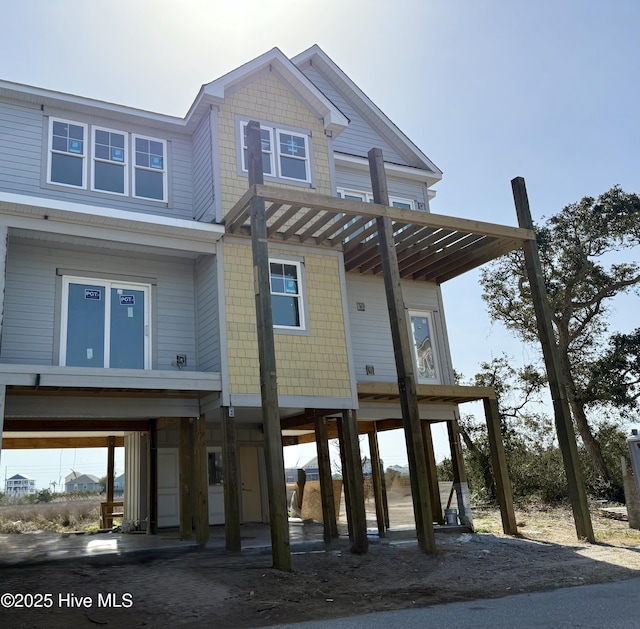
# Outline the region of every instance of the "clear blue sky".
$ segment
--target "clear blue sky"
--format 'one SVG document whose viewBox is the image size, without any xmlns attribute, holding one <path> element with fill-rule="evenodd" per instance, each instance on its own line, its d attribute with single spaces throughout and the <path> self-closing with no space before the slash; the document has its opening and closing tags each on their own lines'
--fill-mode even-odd
<svg viewBox="0 0 640 629">
<path fill-rule="evenodd" d="M 533 3 L 520 0 L 247 0 L 237 2 L 210 0 L 25 0 L 0 4 L 0 78 L 183 117 L 201 85 L 276 46 L 291 57 L 316 42 L 444 172 L 432 212 L 516 225 L 510 182 L 517 175 L 526 179 L 534 221 L 586 195 L 596 196 L 618 183 L 627 191 L 640 191 L 640 5 L 637 0 L 539 0 Z M 520 362 L 536 354 L 517 343 L 487 319 L 476 276 L 475 272 L 443 285 L 450 340 L 455 368 L 471 376 L 481 361 L 506 352 Z M 20 459 L 11 451 L 2 452 L 2 471 L 31 473 L 42 487 L 68 473 L 75 455 L 77 469 L 102 476 L 95 455 L 71 451 L 53 453 Z M 638 297 L 619 302 L 615 324 L 622 331 L 638 326 Z M 386 464 L 405 461 L 401 438 L 382 445 Z M 303 463 L 314 454 L 312 450 L 299 454 Z"/>
</svg>

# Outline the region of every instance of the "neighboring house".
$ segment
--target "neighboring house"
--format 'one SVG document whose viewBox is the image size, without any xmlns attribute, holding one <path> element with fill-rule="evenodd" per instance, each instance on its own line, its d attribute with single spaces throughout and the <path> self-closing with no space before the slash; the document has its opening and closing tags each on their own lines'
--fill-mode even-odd
<svg viewBox="0 0 640 629">
<path fill-rule="evenodd" d="M 70 479 L 65 479 L 65 492 L 69 493 L 78 491 L 83 492 L 100 492 L 104 490 L 104 488 L 100 483 L 100 479 L 94 475 L 86 474 L 79 474 Z"/>
<path fill-rule="evenodd" d="M 479 398 L 454 382 L 440 284 L 521 244 L 518 230 L 429 214 L 429 205 L 442 173 L 316 45 L 290 60 L 276 48 L 202 87 L 184 119 L 19 84 L 0 82 L 0 314 L 0 407 L 5 406 L 4 436 L 47 439 L 60 430 L 55 444 L 106 446 L 109 434 L 125 447 L 125 519 L 168 526 L 179 523 L 181 497 L 190 484 L 179 483 L 182 444 L 196 442 L 208 469 L 209 523 L 225 522 L 223 460 L 236 460 L 240 520 L 267 522 L 268 508 L 248 200 L 246 125 L 251 119 L 260 122 L 270 258 L 269 264 L 281 424 L 284 444 L 314 441 L 314 415 L 326 417 L 333 437 L 336 414 L 357 409 L 358 429 L 369 434 L 403 425 L 376 227 L 372 221 L 381 206 L 373 206 L 367 151 L 382 148 L 397 250 L 419 393 L 421 419 L 455 426 L 458 402 Z"/>
<path fill-rule="evenodd" d="M 35 480 L 27 475 L 19 474 L 15 474 L 15 475 L 5 480 L 5 495 L 11 497 L 21 497 L 36 494 Z"/>
<path fill-rule="evenodd" d="M 114 478 L 114 495 L 121 496 L 124 492 L 125 475 L 124 473 Z"/>
</svg>

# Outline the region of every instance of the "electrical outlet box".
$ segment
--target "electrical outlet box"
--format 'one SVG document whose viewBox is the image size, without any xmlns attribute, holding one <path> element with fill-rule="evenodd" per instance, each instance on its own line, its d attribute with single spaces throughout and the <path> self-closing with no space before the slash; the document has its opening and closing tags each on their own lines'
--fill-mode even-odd
<svg viewBox="0 0 640 629">
<path fill-rule="evenodd" d="M 185 354 L 179 354 L 177 355 L 176 356 L 176 366 L 181 369 L 187 365 L 187 355 Z"/>
</svg>

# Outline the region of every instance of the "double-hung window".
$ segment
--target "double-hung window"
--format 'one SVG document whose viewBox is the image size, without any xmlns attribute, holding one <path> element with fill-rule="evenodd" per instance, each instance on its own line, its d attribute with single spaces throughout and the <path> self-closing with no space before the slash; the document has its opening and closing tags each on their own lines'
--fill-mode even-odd
<svg viewBox="0 0 640 629">
<path fill-rule="evenodd" d="M 167 197 L 166 158 L 166 143 L 162 140 L 134 135 L 133 139 L 135 155 L 133 174 L 133 193 L 135 197 L 164 201 Z"/>
<path fill-rule="evenodd" d="M 106 193 L 164 202 L 168 201 L 167 141 L 97 126 L 54 118 L 50 118 L 49 129 L 49 148 L 47 166 L 47 183 Z"/>
<path fill-rule="evenodd" d="M 273 324 L 275 328 L 279 328 L 299 330 L 305 330 L 305 325 L 301 263 L 296 261 L 275 259 L 269 259 L 272 312 Z"/>
<path fill-rule="evenodd" d="M 62 288 L 62 307 L 60 345 L 60 364 L 67 366 L 110 368 L 150 369 L 150 285 L 138 284 L 68 276 L 64 276 Z"/>
<path fill-rule="evenodd" d="M 48 163 L 48 183 L 81 188 L 86 188 L 87 129 L 87 125 L 58 119 L 50 119 L 50 147 Z"/>
<path fill-rule="evenodd" d="M 310 141 L 309 143 L 309 133 L 260 124 L 263 172 L 265 176 L 288 181 L 307 183 L 311 183 Z M 248 172 L 247 129 L 248 121 L 240 121 L 240 132 L 242 145 L 241 156 L 241 168 L 243 172 Z"/>
<path fill-rule="evenodd" d="M 128 193 L 127 160 L 127 134 L 98 127 L 93 127 L 93 134 L 92 189 L 111 193 L 124 195 Z"/>
</svg>

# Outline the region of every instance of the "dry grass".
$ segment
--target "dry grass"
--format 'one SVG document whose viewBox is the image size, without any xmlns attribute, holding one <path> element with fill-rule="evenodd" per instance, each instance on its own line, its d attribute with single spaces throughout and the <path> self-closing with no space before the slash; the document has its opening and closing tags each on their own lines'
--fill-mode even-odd
<svg viewBox="0 0 640 629">
<path fill-rule="evenodd" d="M 24 533 L 38 531 L 64 532 L 89 529 L 95 527 L 99 524 L 100 512 L 100 498 L 92 497 L 87 499 L 75 500 L 55 501 L 47 504 L 15 505 L 0 506 L 0 533 Z"/>
<path fill-rule="evenodd" d="M 574 521 L 570 507 L 564 506 L 553 507 L 545 505 L 516 508 L 516 520 L 519 532 L 523 537 L 534 540 L 571 544 L 577 541 Z M 592 507 L 591 512 L 592 525 L 597 542 L 621 546 L 640 545 L 640 530 L 630 529 L 627 521 L 617 520 L 607 516 L 597 507 Z M 502 528 L 499 511 L 495 509 L 474 508 L 474 524 L 478 532 L 484 533 L 501 534 Z"/>
</svg>

